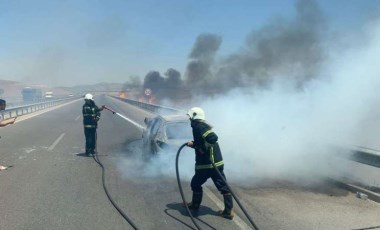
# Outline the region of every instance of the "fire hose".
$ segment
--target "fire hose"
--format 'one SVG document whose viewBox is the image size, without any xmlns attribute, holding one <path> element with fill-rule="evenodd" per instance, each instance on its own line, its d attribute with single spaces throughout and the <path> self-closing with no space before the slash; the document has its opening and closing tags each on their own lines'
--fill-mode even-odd
<svg viewBox="0 0 380 230">
<path fill-rule="evenodd" d="M 178 165 L 178 161 L 180 153 L 185 146 L 187 146 L 187 143 L 185 143 L 178 149 L 176 157 L 176 172 L 177 180 L 180 192 L 183 202 L 190 217 L 197 229 L 202 229 L 196 222 L 187 205 L 183 191 L 180 179 Z M 233 197 L 247 218 L 251 224 L 254 228 L 254 229 L 259 230 L 259 229 L 250 216 L 242 205 L 237 197 L 227 182 L 218 169 L 213 161 L 212 162 L 213 168 L 215 169 L 220 177 L 224 182 L 227 186 L 231 193 Z"/>
<path fill-rule="evenodd" d="M 185 144 L 181 145 L 177 152 L 176 159 L 176 172 L 177 180 L 182 199 L 188 213 L 192 221 L 196 227 L 198 229 L 202 229 L 196 222 L 187 205 L 187 204 L 183 191 L 180 179 L 178 165 L 178 161 L 181 150 L 187 145 L 187 143 L 183 143 Z M 254 228 L 254 229 L 259 230 L 259 229 L 247 212 L 240 202 L 237 197 L 221 174 L 219 170 L 216 166 L 214 162 L 212 162 L 212 164 L 214 168 L 217 172 L 220 177 L 224 182 L 227 186 L 231 193 L 231 194 L 245 215 Z M 117 205 L 112 202 L 112 199 L 105 188 L 107 195 L 116 208 L 131 225 L 133 227 L 137 230 L 137 228 L 129 218 L 122 211 L 122 210 L 117 207 Z M 104 105 L 101 107 L 117 115 L 125 120 L 129 121 L 131 120 L 127 118 L 121 114 L 111 109 Z M 99 165 L 104 169 L 103 165 L 102 165 L 97 156 L 95 157 L 94 158 Z M 103 181 L 104 179 L 104 174 L 103 176 Z"/>
<path fill-rule="evenodd" d="M 95 154 L 93 154 L 93 158 L 98 165 L 102 168 L 102 181 L 104 190 L 109 200 L 116 209 L 122 216 L 132 227 L 132 228 L 137 230 L 138 228 L 136 225 L 127 215 L 117 204 L 113 199 L 110 194 L 106 185 L 105 180 L 105 168 L 98 156 L 97 147 L 97 141 L 95 141 Z M 95 133 L 95 137 L 97 140 L 97 133 Z"/>
</svg>

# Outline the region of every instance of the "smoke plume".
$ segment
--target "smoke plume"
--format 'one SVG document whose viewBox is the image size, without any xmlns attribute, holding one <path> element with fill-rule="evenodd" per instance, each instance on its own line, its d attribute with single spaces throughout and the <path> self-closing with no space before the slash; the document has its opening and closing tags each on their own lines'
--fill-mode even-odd
<svg viewBox="0 0 380 230">
<path fill-rule="evenodd" d="M 320 68 L 316 71 L 309 68 L 310 62 L 306 63 L 300 72 L 307 73 L 312 73 L 313 78 L 305 81 L 301 91 L 294 88 L 294 84 L 299 82 L 300 78 L 273 78 L 271 88 L 253 89 L 246 91 L 234 90 L 227 94 L 219 97 L 205 100 L 199 105 L 205 109 L 210 122 L 215 126 L 215 131 L 220 137 L 219 141 L 225 157 L 227 175 L 235 180 L 242 180 L 244 174 L 244 181 L 252 183 L 262 178 L 299 180 L 299 178 L 314 176 L 319 173 L 331 176 L 344 176 L 336 171 L 338 164 L 333 163 L 337 152 L 335 147 L 340 146 L 348 149 L 354 145 L 371 147 L 375 142 L 373 136 L 377 134 L 378 126 L 375 117 L 379 117 L 380 113 L 377 108 L 380 100 L 376 92 L 380 85 L 380 68 L 377 62 L 380 49 L 380 21 L 378 21 L 362 35 L 362 40 L 345 51 L 330 49 L 331 55 L 324 63 L 319 63 Z"/>
<path fill-rule="evenodd" d="M 140 77 L 136 76 L 129 76 L 128 80 L 124 83 L 121 90 L 123 92 L 125 92 L 129 89 L 134 88 L 141 88 L 142 86 L 142 85 Z"/>
<path fill-rule="evenodd" d="M 246 42 L 241 51 L 227 57 L 220 63 L 214 63 L 215 55 L 221 43 L 221 38 L 215 35 L 208 34 L 199 36 L 190 55 L 191 60 L 187 69 L 186 80 L 196 87 L 202 88 L 204 94 L 222 94 L 234 88 L 249 87 L 268 87 L 274 79 L 280 78 L 289 79 L 294 79 L 295 87 L 302 87 L 305 82 L 316 77 L 323 59 L 324 53 L 321 41 L 323 33 L 326 29 L 326 23 L 323 14 L 315 1 L 298 1 L 296 7 L 297 13 L 294 19 L 290 20 L 282 18 L 275 19 L 270 23 L 259 29 L 253 32 L 247 37 Z"/>
<path fill-rule="evenodd" d="M 214 126 L 225 161 L 225 170 L 227 178 L 234 182 L 240 181 L 248 186 L 264 180 L 276 180 L 289 179 L 296 182 L 300 179 L 314 177 L 319 173 L 330 176 L 344 176 L 341 172 L 335 171 L 339 161 L 334 161 L 337 146 L 348 148 L 353 145 L 371 146 L 378 135 L 379 99 L 377 92 L 380 85 L 380 67 L 377 62 L 380 51 L 380 20 L 371 21 L 361 35 L 361 39 L 342 50 L 337 42 L 341 39 L 336 37 L 332 41 L 326 40 L 327 27 L 325 18 L 315 1 L 299 0 L 296 5 L 297 15 L 293 20 L 278 19 L 249 35 L 242 51 L 231 55 L 219 63 L 215 63 L 215 56 L 221 43 L 221 38 L 215 35 L 202 35 L 198 38 L 190 55 L 191 60 L 185 74 L 187 83 L 197 87 L 204 95 L 195 99 L 185 107 L 200 106 L 205 110 L 207 122 Z M 168 160 L 164 155 L 155 160 L 154 172 L 172 175 L 159 165 L 163 162 L 167 164 Z M 188 160 L 179 166 L 185 168 L 189 179 L 190 173 Z M 345 37 L 350 36 L 356 31 L 349 31 L 341 35 Z"/>
<path fill-rule="evenodd" d="M 166 90 L 165 97 L 170 98 L 177 98 L 180 96 L 181 92 L 181 88 L 183 87 L 183 83 L 181 77 L 181 73 L 178 71 L 172 68 L 169 68 L 165 73 L 166 78 L 165 80 L 165 84 Z"/>
<path fill-rule="evenodd" d="M 194 89 L 201 89 L 206 88 L 206 83 L 208 78 L 212 78 L 211 68 L 214 62 L 214 58 L 220 46 L 222 41 L 221 37 L 213 34 L 203 34 L 199 35 L 189 56 L 192 60 L 190 62 L 187 67 L 186 79 L 188 84 Z"/>
<path fill-rule="evenodd" d="M 183 85 L 180 72 L 172 68 L 169 68 L 165 73 L 165 77 L 161 76 L 161 74 L 157 71 L 152 71 L 147 74 L 144 79 L 143 88 L 143 90 L 148 88 L 152 90 L 154 96 L 160 99 L 169 98 L 177 98 L 181 91 Z"/>
</svg>

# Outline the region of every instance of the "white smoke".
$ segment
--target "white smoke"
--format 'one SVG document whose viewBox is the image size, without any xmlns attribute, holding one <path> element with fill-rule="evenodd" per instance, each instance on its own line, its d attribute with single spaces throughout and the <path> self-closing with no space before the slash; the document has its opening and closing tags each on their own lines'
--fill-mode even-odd
<svg viewBox="0 0 380 230">
<path fill-rule="evenodd" d="M 248 179 L 252 182 L 265 178 L 288 179 L 294 177 L 301 177 L 310 171 L 318 172 L 330 170 L 329 159 L 325 157 L 334 153 L 333 145 L 360 145 L 377 132 L 368 122 L 368 118 L 374 116 L 373 111 L 380 103 L 380 99 L 377 93 L 380 85 L 380 66 L 378 62 L 380 54 L 380 25 L 379 21 L 363 35 L 361 42 L 343 53 L 335 53 L 331 50 L 330 58 L 326 60 L 322 69 L 322 77 L 317 78 L 306 85 L 303 91 L 295 90 L 290 80 L 274 82 L 270 89 L 263 90 L 255 89 L 250 93 L 236 90 L 221 97 L 206 100 L 201 105 L 205 110 L 210 122 L 215 128 L 225 160 L 227 176 L 237 179 Z M 365 123 L 365 133 L 363 127 Z"/>
<path fill-rule="evenodd" d="M 331 162 L 331 156 L 336 154 L 335 146 L 364 145 L 375 136 L 379 136 L 374 123 L 380 115 L 378 107 L 380 100 L 377 94 L 380 84 L 380 67 L 378 63 L 380 52 L 380 21 L 373 22 L 361 34 L 361 39 L 351 43 L 349 47 L 342 48 L 337 42 L 339 38 L 329 43 L 324 43 L 329 53 L 318 71 L 319 75 L 309 81 L 300 89 L 297 84 L 285 76 L 273 77 L 276 79 L 270 87 L 264 89 L 254 88 L 235 89 L 222 96 L 213 97 L 205 99 L 196 99 L 187 107 L 198 106 L 204 108 L 209 123 L 214 126 L 214 130 L 219 137 L 219 141 L 225 162 L 226 177 L 235 182 L 239 181 L 251 185 L 266 179 L 297 181 L 311 176 L 315 173 L 333 173 L 334 166 Z M 147 163 L 138 159 L 138 164 L 132 159 L 128 159 L 120 164 L 124 170 L 132 171 L 137 168 L 138 175 L 149 177 L 175 177 L 175 152 L 161 154 Z M 194 172 L 194 153 L 190 150 L 186 150 L 191 153 L 181 154 L 180 169 L 184 179 L 190 179 Z M 344 36 L 353 36 L 349 34 Z"/>
<path fill-rule="evenodd" d="M 128 145 L 126 152 L 128 153 L 128 157 L 124 157 L 119 159 L 115 162 L 123 176 L 130 178 L 134 178 L 138 180 L 142 178 L 176 178 L 176 157 L 177 149 L 173 149 L 160 151 L 157 155 L 151 155 L 148 153 L 142 153 L 142 144 L 139 140 Z M 194 173 L 194 168 L 195 160 L 194 150 L 186 147 L 181 151 L 178 162 L 179 168 L 179 174 L 182 180 L 189 181 Z"/>
</svg>

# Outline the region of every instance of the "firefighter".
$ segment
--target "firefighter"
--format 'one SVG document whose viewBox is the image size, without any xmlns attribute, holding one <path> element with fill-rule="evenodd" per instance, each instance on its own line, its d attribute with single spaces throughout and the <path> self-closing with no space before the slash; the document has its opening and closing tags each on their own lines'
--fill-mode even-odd
<svg viewBox="0 0 380 230">
<path fill-rule="evenodd" d="M 11 118 L 7 120 L 4 120 L 0 121 L 0 127 L 4 127 L 10 124 L 14 124 L 16 119 L 16 116 L 15 118 Z M 2 99 L 0 99 L 0 111 L 6 109 L 6 101 Z M 0 171 L 5 170 L 8 168 L 8 167 L 1 165 L 0 166 Z"/>
<path fill-rule="evenodd" d="M 17 117 L 13 117 L 15 118 L 8 118 L 10 119 L 0 121 L 0 127 L 4 127 L 10 124 L 14 124 L 16 120 Z M 0 99 L 0 111 L 5 110 L 6 108 L 6 101 L 2 99 Z"/>
<path fill-rule="evenodd" d="M 82 109 L 83 119 L 84 130 L 86 141 L 86 147 L 85 145 L 86 150 L 85 150 L 87 155 L 95 154 L 96 142 L 96 134 L 97 124 L 100 118 L 100 113 L 103 109 L 103 107 L 99 108 L 98 107 L 95 103 L 93 99 L 93 95 L 89 93 L 85 95 L 85 104 L 84 104 Z"/>
<path fill-rule="evenodd" d="M 223 170 L 224 164 L 221 152 L 218 143 L 218 136 L 212 131 L 212 127 L 205 121 L 205 115 L 204 110 L 198 107 L 195 107 L 190 109 L 187 114 L 190 118 L 193 135 L 194 140 L 187 143 L 187 146 L 194 148 L 196 157 L 195 158 L 196 163 L 195 166 L 195 174 L 191 181 L 191 188 L 193 192 L 192 201 L 187 204 L 190 210 L 194 211 L 198 210 L 202 201 L 203 194 L 202 185 L 210 178 L 212 179 L 216 187 L 221 193 L 223 195 L 225 208 L 217 213 L 221 216 L 228 219 L 233 219 L 234 215 L 232 210 L 233 206 L 233 201 L 232 196 L 228 187 L 213 167 L 212 162 L 213 161 L 215 165 L 219 170 L 222 176 L 226 179 Z"/>
<path fill-rule="evenodd" d="M 0 111 L 3 110 L 7 109 L 6 108 L 6 101 L 2 99 L 0 99 Z"/>
</svg>

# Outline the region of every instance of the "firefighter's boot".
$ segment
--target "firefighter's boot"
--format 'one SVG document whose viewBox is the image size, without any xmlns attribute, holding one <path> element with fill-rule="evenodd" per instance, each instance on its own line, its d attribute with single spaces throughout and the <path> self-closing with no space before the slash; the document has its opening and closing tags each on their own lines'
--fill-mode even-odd
<svg viewBox="0 0 380 230">
<path fill-rule="evenodd" d="M 88 148 L 86 151 L 87 156 L 91 156 L 95 154 L 94 149 L 92 148 Z"/>
<path fill-rule="evenodd" d="M 225 207 L 224 210 L 220 210 L 218 213 L 221 217 L 232 220 L 234 216 L 234 212 L 232 211 L 233 207 L 233 200 L 232 195 L 228 193 L 229 194 L 223 194 L 224 202 Z"/>
<path fill-rule="evenodd" d="M 193 211 L 197 211 L 199 208 L 202 201 L 203 193 L 204 192 L 193 192 L 192 198 L 192 202 L 191 202 L 187 204 L 188 208 Z"/>
</svg>

